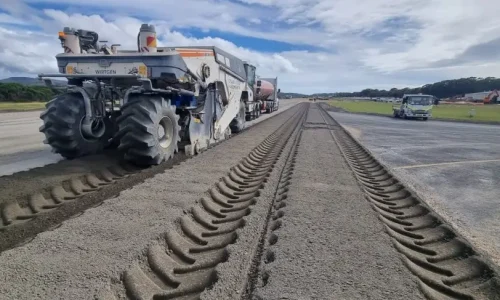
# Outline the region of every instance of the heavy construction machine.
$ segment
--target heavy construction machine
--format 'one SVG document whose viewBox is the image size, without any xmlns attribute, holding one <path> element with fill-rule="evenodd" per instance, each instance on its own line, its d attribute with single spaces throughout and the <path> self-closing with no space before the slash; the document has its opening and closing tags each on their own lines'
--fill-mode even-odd
<svg viewBox="0 0 500 300">
<path fill-rule="evenodd" d="M 157 47 L 156 31 L 153 25 L 143 24 L 137 35 L 137 50 L 119 50 L 119 44 L 108 46 L 105 41 L 99 41 L 98 34 L 94 32 L 66 27 L 58 34 L 64 53 L 56 55 L 59 73 L 37 75 L 51 86 L 50 78 L 63 77 L 68 79 L 68 91 L 49 102 L 40 117 L 44 121 L 39 130 L 45 134 L 45 143 L 49 144 L 55 152 L 69 159 L 97 153 L 108 147 L 116 147 L 126 161 L 145 166 L 158 164 L 172 157 L 182 146 L 188 155 L 195 155 L 212 144 L 227 138 L 233 133 L 239 132 L 245 127 L 246 103 L 254 100 L 255 67 L 216 47 Z"/>
<path fill-rule="evenodd" d="M 498 90 L 492 90 L 483 100 L 483 104 L 498 104 L 500 103 L 499 98 L 500 94 L 499 94 Z"/>
</svg>

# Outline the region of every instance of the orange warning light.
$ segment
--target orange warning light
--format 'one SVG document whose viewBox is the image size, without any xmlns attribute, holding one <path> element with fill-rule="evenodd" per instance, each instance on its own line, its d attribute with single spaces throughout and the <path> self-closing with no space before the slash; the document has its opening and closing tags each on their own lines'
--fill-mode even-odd
<svg viewBox="0 0 500 300">
<path fill-rule="evenodd" d="M 59 39 L 60 38 L 64 38 L 65 37 L 65 33 L 63 32 L 58 32 Z"/>
</svg>

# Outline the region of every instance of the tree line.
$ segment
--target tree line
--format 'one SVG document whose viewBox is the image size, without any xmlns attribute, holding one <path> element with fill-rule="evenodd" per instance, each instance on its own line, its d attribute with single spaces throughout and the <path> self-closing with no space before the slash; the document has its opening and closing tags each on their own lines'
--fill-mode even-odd
<svg viewBox="0 0 500 300">
<path fill-rule="evenodd" d="M 365 89 L 359 92 L 347 92 L 333 93 L 333 96 L 339 97 L 369 97 L 373 98 L 380 97 L 393 97 L 400 98 L 405 94 L 411 94 L 420 93 L 433 95 L 439 98 L 447 98 L 457 96 L 462 96 L 467 93 L 490 91 L 496 89 L 500 89 L 500 78 L 489 77 L 485 78 L 473 77 L 450 80 L 446 80 L 416 88 L 393 88 L 389 90 Z M 0 102 L 30 102 L 37 101 L 44 102 L 48 101 L 65 90 L 63 88 L 57 87 L 57 89 L 51 88 L 41 85 L 25 85 L 17 83 L 0 83 Z M 315 94 L 312 96 L 332 96 L 330 92 L 329 93 Z"/>
<path fill-rule="evenodd" d="M 473 77 L 441 81 L 436 83 L 424 85 L 425 86 L 414 88 L 403 88 L 401 89 L 393 88 L 389 90 L 365 89 L 359 92 L 347 93 L 334 93 L 334 96 L 341 97 L 369 97 L 373 98 L 382 97 L 393 97 L 400 98 L 405 94 L 416 94 L 420 93 L 433 95 L 439 98 L 449 98 L 457 96 L 461 97 L 465 94 L 470 93 L 489 91 L 496 89 L 500 89 L 500 78 L 489 77 L 485 78 Z"/>
<path fill-rule="evenodd" d="M 56 95 L 60 93 L 59 90 L 50 88 L 45 86 L 29 85 L 25 85 L 17 83 L 0 83 L 0 102 L 46 102 L 52 99 Z"/>
</svg>

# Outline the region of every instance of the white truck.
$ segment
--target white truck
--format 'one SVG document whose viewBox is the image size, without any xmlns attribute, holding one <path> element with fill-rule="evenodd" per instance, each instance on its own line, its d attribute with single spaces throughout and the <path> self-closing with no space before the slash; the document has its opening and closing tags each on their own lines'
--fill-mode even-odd
<svg viewBox="0 0 500 300">
<path fill-rule="evenodd" d="M 106 147 L 116 147 L 126 160 L 139 165 L 155 165 L 169 159 L 182 147 L 189 156 L 198 153 L 212 144 L 244 129 L 247 104 L 254 102 L 255 67 L 245 63 L 240 59 L 216 47 L 157 47 L 156 31 L 153 25 L 143 24 L 137 37 L 137 50 L 119 50 L 119 45 L 114 44 L 110 46 L 98 42 L 98 33 L 66 27 L 59 35 L 64 52 L 56 56 L 59 72 L 55 74 L 38 74 L 50 86 L 50 78 L 63 77 L 68 78 L 68 91 L 48 103 L 40 117 L 43 121 L 40 131 L 44 133 L 46 138 L 44 142 L 51 145 L 53 151 L 69 159 L 100 152 Z"/>
<path fill-rule="evenodd" d="M 405 118 L 403 119 L 412 118 L 421 118 L 424 120 L 428 120 L 432 115 L 432 110 L 435 97 L 431 95 L 419 94 L 405 94 L 402 99 L 401 104 L 393 105 L 393 116 L 396 118 Z"/>
</svg>

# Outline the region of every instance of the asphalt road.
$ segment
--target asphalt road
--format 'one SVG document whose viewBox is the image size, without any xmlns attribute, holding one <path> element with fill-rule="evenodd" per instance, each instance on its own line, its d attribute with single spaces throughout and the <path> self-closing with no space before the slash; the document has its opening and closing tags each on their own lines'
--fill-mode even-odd
<svg viewBox="0 0 500 300">
<path fill-rule="evenodd" d="M 39 127 L 43 124 L 39 117 L 41 111 L 31 111 L 28 112 L 0 113 L 0 176 L 10 175 L 21 171 L 25 171 L 33 168 L 40 167 L 57 162 L 63 159 L 60 155 L 52 153 L 50 146 L 43 144 L 44 135 L 39 132 Z M 271 115 L 264 114 L 258 119 L 247 123 L 248 127 L 263 120 L 304 100 L 304 99 L 289 99 L 281 101 L 279 110 Z"/>
<path fill-rule="evenodd" d="M 416 193 L 449 222 L 463 235 L 475 244 L 480 252 L 489 254 L 493 261 L 500 266 L 500 192 L 500 126 L 457 123 L 449 122 L 403 120 L 383 117 L 331 112 L 332 116 L 339 122 L 397 176 L 405 183 L 416 191 Z"/>
<path fill-rule="evenodd" d="M 44 136 L 38 129 L 43 123 L 39 118 L 40 111 L 30 111 L 28 112 L 0 113 L 0 176 L 9 175 L 21 171 L 57 162 L 63 158 L 53 153 L 48 145 L 43 144 Z"/>
</svg>

